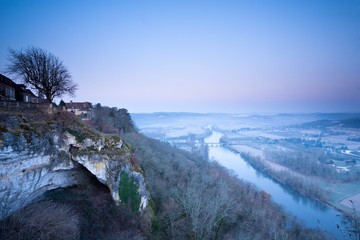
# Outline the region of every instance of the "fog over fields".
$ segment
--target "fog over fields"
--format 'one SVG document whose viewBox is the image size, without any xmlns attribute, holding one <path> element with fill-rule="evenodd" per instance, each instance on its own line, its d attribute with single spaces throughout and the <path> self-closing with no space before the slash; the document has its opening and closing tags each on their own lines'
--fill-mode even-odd
<svg viewBox="0 0 360 240">
<path fill-rule="evenodd" d="M 146 136 L 168 142 L 175 147 L 190 151 L 204 151 L 204 138 L 211 135 L 212 130 L 223 133 L 220 144 L 237 152 L 259 158 L 268 169 L 269 173 L 276 175 L 276 172 L 284 171 L 301 179 L 313 179 L 313 185 L 320 190 L 316 193 L 306 193 L 311 197 L 322 200 L 340 209 L 347 210 L 351 209 L 350 199 L 354 202 L 356 207 L 360 209 L 359 195 L 360 191 L 360 114 L 327 114 L 323 113 L 305 114 L 242 115 L 238 114 L 208 114 L 186 113 L 155 113 L 151 114 L 132 114 L 133 119 L 139 128 Z"/>
</svg>

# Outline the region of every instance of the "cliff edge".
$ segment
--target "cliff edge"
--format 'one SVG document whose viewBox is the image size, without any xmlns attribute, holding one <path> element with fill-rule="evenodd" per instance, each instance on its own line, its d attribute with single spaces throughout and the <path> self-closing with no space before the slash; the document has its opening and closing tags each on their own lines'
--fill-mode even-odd
<svg viewBox="0 0 360 240">
<path fill-rule="evenodd" d="M 96 176 L 98 180 L 109 188 L 113 200 L 119 203 L 121 200 L 119 196 L 119 186 L 121 179 L 120 175 L 125 172 L 136 182 L 137 192 L 141 199 L 139 207 L 140 212 L 147 208 L 150 197 L 143 172 L 138 164 L 131 154 L 129 145 L 124 142 L 120 137 L 107 135 L 98 132 L 87 123 L 79 119 L 71 113 L 59 111 L 51 114 L 37 110 L 38 111 L 0 111 L 0 219 L 25 206 L 49 190 L 82 184 L 85 178 L 84 173 L 84 168 Z"/>
</svg>

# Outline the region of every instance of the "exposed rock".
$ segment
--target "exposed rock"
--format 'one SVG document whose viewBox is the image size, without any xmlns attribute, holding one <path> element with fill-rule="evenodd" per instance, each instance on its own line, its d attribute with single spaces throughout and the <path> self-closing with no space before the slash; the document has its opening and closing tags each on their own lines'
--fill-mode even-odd
<svg viewBox="0 0 360 240">
<path fill-rule="evenodd" d="M 74 185 L 79 184 L 83 181 L 83 175 L 81 172 L 81 165 L 90 171 L 99 181 L 108 186 L 112 196 L 115 201 L 119 201 L 118 190 L 119 192 L 120 172 L 125 171 L 130 175 L 132 175 L 139 185 L 138 191 L 141 197 L 141 202 L 140 211 L 144 210 L 147 206 L 150 195 L 146 187 L 146 182 L 141 170 L 132 164 L 130 151 L 128 146 L 124 143 L 122 139 L 117 137 L 95 138 L 96 139 L 87 138 L 81 142 L 77 141 L 75 136 L 66 131 L 62 132 L 63 129 L 54 129 L 41 136 L 32 132 L 16 134 L 9 132 L 1 133 L 0 158 L 0 219 L 23 207 L 47 191 L 58 188 L 67 187 Z M 13 121 L 11 127 L 15 128 Z"/>
</svg>

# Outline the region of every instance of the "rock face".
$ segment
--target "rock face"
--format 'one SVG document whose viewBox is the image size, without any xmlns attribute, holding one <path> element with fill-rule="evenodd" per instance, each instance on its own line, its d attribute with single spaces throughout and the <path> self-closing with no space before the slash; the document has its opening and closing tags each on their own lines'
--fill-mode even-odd
<svg viewBox="0 0 360 240">
<path fill-rule="evenodd" d="M 117 137 L 95 138 L 96 139 L 87 138 L 81 142 L 77 141 L 75 136 L 66 131 L 57 130 L 48 133 L 47 136 L 40 137 L 35 134 L 16 134 L 9 132 L 3 131 L 1 135 L 0 146 L 0 220 L 18 209 L 23 207 L 49 190 L 81 184 L 84 178 L 84 175 L 81 169 L 84 167 L 97 177 L 97 179 L 108 187 L 114 200 L 118 202 L 119 200 L 118 190 L 120 181 L 120 171 L 126 171 L 129 175 L 133 175 L 139 186 L 138 192 L 141 197 L 141 201 L 140 212 L 147 207 L 150 196 L 146 188 L 146 182 L 143 174 L 140 168 L 134 164 L 129 147 L 124 143 L 122 139 Z"/>
</svg>

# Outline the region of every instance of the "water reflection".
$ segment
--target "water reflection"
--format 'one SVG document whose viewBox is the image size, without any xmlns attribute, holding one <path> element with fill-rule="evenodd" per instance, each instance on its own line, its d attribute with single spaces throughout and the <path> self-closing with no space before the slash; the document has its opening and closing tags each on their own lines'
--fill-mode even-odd
<svg viewBox="0 0 360 240">
<path fill-rule="evenodd" d="M 272 179 L 266 174 L 255 169 L 238 154 L 224 147 L 209 147 L 209 155 L 210 159 L 214 159 L 226 167 L 235 171 L 236 174 L 242 179 L 256 185 L 259 189 L 263 190 L 272 195 L 273 200 L 283 206 L 287 211 L 296 216 L 301 220 L 305 222 L 307 226 L 315 228 L 319 226 L 319 222 L 324 229 L 334 234 L 337 238 L 341 239 L 341 235 L 336 226 L 339 221 L 339 219 L 335 216 L 340 213 L 322 203 L 306 197 L 294 191 L 286 185 Z M 218 142 L 222 134 L 214 131 L 212 135 L 205 139 L 205 143 L 209 142 L 213 143 Z"/>
</svg>

